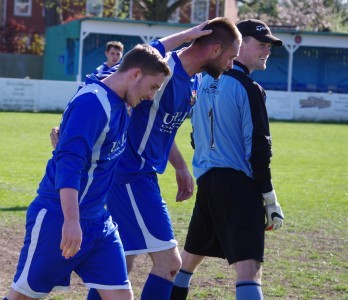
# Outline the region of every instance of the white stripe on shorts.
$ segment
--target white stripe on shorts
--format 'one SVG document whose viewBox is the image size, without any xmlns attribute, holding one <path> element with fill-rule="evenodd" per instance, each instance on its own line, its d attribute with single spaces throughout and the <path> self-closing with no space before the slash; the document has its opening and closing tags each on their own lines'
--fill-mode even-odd
<svg viewBox="0 0 348 300">
<path fill-rule="evenodd" d="M 36 218 L 36 220 L 31 233 L 31 241 L 28 249 L 28 253 L 26 261 L 24 267 L 20 276 L 17 282 L 13 282 L 11 286 L 13 289 L 29 297 L 36 298 L 40 297 L 41 298 L 47 295 L 47 293 L 40 293 L 33 291 L 30 287 L 28 283 L 28 277 L 29 269 L 31 265 L 34 253 L 36 249 L 39 235 L 44 217 L 47 212 L 47 209 L 41 209 Z"/>
<path fill-rule="evenodd" d="M 138 254 L 152 252 L 156 252 L 170 249 L 178 245 L 176 240 L 165 241 L 158 239 L 152 235 L 148 229 L 140 212 L 136 203 L 130 184 L 126 184 L 127 191 L 129 196 L 134 213 L 136 217 L 137 222 L 142 232 L 146 245 L 147 249 L 141 250 L 129 251 L 125 251 L 126 255 Z"/>
</svg>

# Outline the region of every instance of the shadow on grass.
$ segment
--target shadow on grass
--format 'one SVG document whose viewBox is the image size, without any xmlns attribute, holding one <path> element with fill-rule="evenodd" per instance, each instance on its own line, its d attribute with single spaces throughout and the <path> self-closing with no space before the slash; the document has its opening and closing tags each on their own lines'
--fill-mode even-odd
<svg viewBox="0 0 348 300">
<path fill-rule="evenodd" d="M 26 211 L 28 207 L 29 206 L 17 206 L 15 207 L 0 207 L 0 211 L 5 211 L 3 212 L 10 211 Z"/>
</svg>

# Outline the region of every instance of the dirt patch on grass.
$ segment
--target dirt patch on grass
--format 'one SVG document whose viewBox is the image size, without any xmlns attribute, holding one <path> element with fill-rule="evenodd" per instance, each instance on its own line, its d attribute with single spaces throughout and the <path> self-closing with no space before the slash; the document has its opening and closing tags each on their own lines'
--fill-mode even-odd
<svg viewBox="0 0 348 300">
<path fill-rule="evenodd" d="M 23 238 L 24 230 L 22 224 L 18 226 L 10 225 L 6 226 L 5 224 L 0 223 L 0 254 L 1 252 L 0 261 L 0 298 L 6 295 L 11 284 L 12 280 L 17 264 L 20 248 L 23 242 Z"/>
<path fill-rule="evenodd" d="M 16 224 L 10 222 L 4 223 L 0 222 L 0 231 L 1 235 L 0 242 L 0 266 L 0 298 L 4 297 L 7 293 L 11 284 L 16 268 L 20 250 L 22 246 L 24 234 L 24 221 L 20 220 L 16 220 Z M 205 287 L 217 286 L 217 290 L 221 292 L 221 288 L 228 288 L 232 294 L 229 284 L 230 280 L 228 278 L 231 274 L 230 267 L 222 260 L 218 260 L 206 259 L 199 268 L 199 273 L 205 276 L 194 278 L 193 286 L 200 288 Z M 150 257 L 146 255 L 141 255 L 136 258 L 134 266 L 134 271 L 131 273 L 130 278 L 133 288 L 135 299 L 140 299 L 140 295 L 144 284 L 148 276 L 152 263 Z M 57 299 L 66 300 L 85 299 L 87 294 L 87 289 L 79 277 L 74 273 L 71 282 L 71 291 L 67 292 L 52 292 L 47 299 Z M 197 294 L 193 288 L 192 293 L 192 299 L 219 299 L 214 296 L 210 288 L 210 292 L 204 291 Z M 221 264 L 218 275 L 212 273 L 217 269 L 217 264 Z"/>
<path fill-rule="evenodd" d="M 23 243 L 23 239 L 25 230 L 22 222 L 17 220 L 18 224 L 4 224 L 0 222 L 0 254 L 1 252 L 0 261 L 0 299 L 6 295 L 10 287 L 16 270 L 19 254 Z M 135 264 L 136 276 L 131 276 L 132 284 L 136 294 L 139 295 L 142 287 L 147 277 L 147 275 L 151 267 L 151 261 L 149 257 L 144 255 L 141 255 L 136 259 Z M 87 289 L 80 278 L 75 274 L 73 274 L 71 282 L 71 292 L 51 292 L 49 299 L 84 299 L 87 294 Z"/>
<path fill-rule="evenodd" d="M 347 245 L 346 233 L 333 234 L 322 230 L 314 231 L 293 232 L 290 226 L 281 231 L 273 233 L 267 233 L 263 281 L 263 290 L 265 299 L 346 299 L 346 294 L 348 290 L 346 283 L 348 265 L 346 261 L 348 244 Z M 206 258 L 192 278 L 190 294 L 188 299 L 234 300 L 235 282 L 235 273 L 233 267 L 228 265 L 226 261 L 220 259 Z M 20 249 L 22 245 L 24 233 L 24 218 L 14 218 L 10 221 L 0 220 L 0 298 L 6 295 L 11 283 L 16 267 Z M 139 299 L 142 289 L 152 265 L 151 260 L 148 255 L 140 255 L 135 261 L 134 271 L 130 274 L 130 278 L 133 288 L 135 299 Z M 77 275 L 73 274 L 71 284 L 71 292 L 52 292 L 47 299 L 54 300 L 75 300 L 86 299 L 87 289 Z M 182 237 L 178 244 L 183 245 Z"/>
</svg>

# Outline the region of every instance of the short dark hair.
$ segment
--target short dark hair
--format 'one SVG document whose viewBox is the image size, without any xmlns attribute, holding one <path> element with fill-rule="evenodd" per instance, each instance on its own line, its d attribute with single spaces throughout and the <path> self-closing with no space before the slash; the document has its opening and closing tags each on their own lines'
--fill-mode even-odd
<svg viewBox="0 0 348 300">
<path fill-rule="evenodd" d="M 126 53 L 123 58 L 118 68 L 117 72 L 124 72 L 132 68 L 140 68 L 145 75 L 155 75 L 159 73 L 164 73 L 166 77 L 170 75 L 170 69 L 167 62 L 161 55 L 158 50 L 151 46 L 146 44 L 137 44 L 133 49 Z"/>
<path fill-rule="evenodd" d="M 236 26 L 236 25 L 231 22 L 228 18 L 224 17 L 218 17 L 211 20 L 203 29 L 204 30 L 212 29 L 212 33 L 201 37 L 192 42 L 197 45 L 207 45 L 215 43 L 218 43 L 222 45 L 222 47 L 227 47 L 231 45 L 236 39 L 241 39 L 241 35 Z"/>
<path fill-rule="evenodd" d="M 107 53 L 111 48 L 115 48 L 122 52 L 124 51 L 124 46 L 121 42 L 117 41 L 109 41 L 108 43 L 107 41 L 106 48 Z"/>
</svg>

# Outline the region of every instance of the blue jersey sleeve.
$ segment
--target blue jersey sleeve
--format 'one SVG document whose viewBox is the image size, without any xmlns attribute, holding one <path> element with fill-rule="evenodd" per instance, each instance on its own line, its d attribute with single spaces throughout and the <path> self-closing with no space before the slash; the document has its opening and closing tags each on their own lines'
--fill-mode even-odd
<svg viewBox="0 0 348 300">
<path fill-rule="evenodd" d="M 165 57 L 166 54 L 164 45 L 158 40 L 155 40 L 151 42 L 150 45 L 158 50 L 163 57 Z"/>
<path fill-rule="evenodd" d="M 60 128 L 60 138 L 56 150 L 56 173 L 55 186 L 57 190 L 64 188 L 73 188 L 79 190 L 82 170 L 86 168 L 87 164 L 91 161 L 92 152 L 92 148 L 106 124 L 107 118 L 101 104 L 91 92 L 88 97 L 84 96 L 76 99 L 71 103 L 63 115 L 62 122 Z"/>
</svg>

